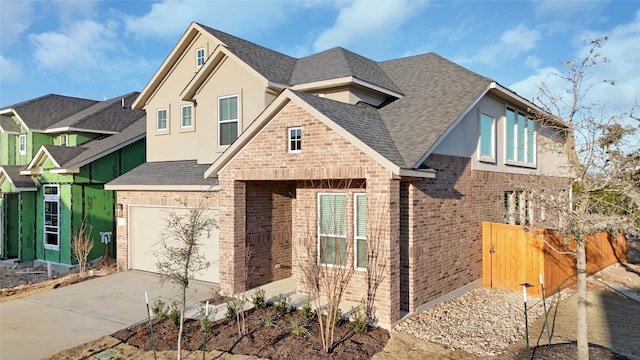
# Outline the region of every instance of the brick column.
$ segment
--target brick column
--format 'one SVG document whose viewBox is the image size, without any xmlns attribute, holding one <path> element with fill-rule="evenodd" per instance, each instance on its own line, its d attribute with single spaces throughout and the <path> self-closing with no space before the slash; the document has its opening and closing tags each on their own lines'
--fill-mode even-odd
<svg viewBox="0 0 640 360">
<path fill-rule="evenodd" d="M 220 206 L 219 221 L 220 247 L 220 283 L 221 289 L 224 294 L 233 294 L 245 290 L 246 286 L 245 281 L 245 263 L 246 245 L 245 241 L 246 231 L 246 187 L 245 183 L 231 179 L 220 177 Z"/>
</svg>

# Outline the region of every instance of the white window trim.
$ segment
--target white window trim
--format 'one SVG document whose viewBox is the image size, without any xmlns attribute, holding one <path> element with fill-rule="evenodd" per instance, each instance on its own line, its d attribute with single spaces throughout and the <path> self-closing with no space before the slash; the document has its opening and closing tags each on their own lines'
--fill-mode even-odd
<svg viewBox="0 0 640 360">
<path fill-rule="evenodd" d="M 496 163 L 496 120 L 493 116 L 480 112 L 479 119 L 479 133 L 478 150 L 477 148 L 478 154 L 478 160 L 481 162 Z M 486 156 L 482 154 L 482 119 L 483 115 L 492 119 L 491 126 L 491 156 Z"/>
<path fill-rule="evenodd" d="M 59 135 L 60 146 L 68 146 L 68 135 L 66 134 L 63 134 Z M 64 142 L 63 140 L 64 138 Z"/>
<path fill-rule="evenodd" d="M 526 146 L 526 142 L 529 136 L 529 129 L 526 123 L 524 136 L 525 140 L 525 145 L 523 149 L 525 161 L 518 161 L 518 149 L 520 145 L 518 142 L 518 126 L 520 125 L 518 121 L 518 114 L 522 114 L 527 122 L 533 118 L 527 116 L 526 112 L 522 111 L 515 107 L 509 105 L 505 105 L 504 114 L 505 123 L 504 130 L 504 164 L 521 167 L 537 168 L 537 134 L 538 136 L 537 126 L 534 120 L 534 133 L 532 138 L 533 144 L 533 162 L 531 163 L 527 162 L 528 154 L 528 146 Z M 506 114 L 507 109 L 512 110 L 515 114 L 515 120 L 514 137 L 513 143 L 515 160 L 508 159 L 509 138 L 508 137 L 508 126 Z"/>
<path fill-rule="evenodd" d="M 358 255 L 358 240 L 365 240 L 367 243 L 367 253 L 368 251 L 368 245 L 369 245 L 367 241 L 366 230 L 365 231 L 365 236 L 357 236 L 357 227 L 358 225 L 357 220 L 358 216 L 357 203 L 357 198 L 363 196 L 366 198 L 367 194 L 365 193 L 355 193 L 353 199 L 354 197 L 353 206 L 353 230 L 354 238 L 353 243 L 354 243 L 353 247 L 354 255 L 354 266 L 355 270 L 360 271 L 367 271 L 367 267 L 358 267 L 357 263 Z M 364 255 L 368 257 L 368 253 Z M 368 201 L 367 203 L 367 210 L 368 208 Z M 367 224 L 365 227 L 369 224 L 367 220 Z"/>
<path fill-rule="evenodd" d="M 228 95 L 218 97 L 217 102 L 217 118 L 218 122 L 217 127 L 217 144 L 219 148 L 226 148 L 233 143 L 226 145 L 221 145 L 221 134 L 220 130 L 221 128 L 220 124 L 227 123 L 236 122 L 237 128 L 237 137 L 239 137 L 241 133 L 241 125 L 240 120 L 241 116 L 241 98 L 239 94 L 234 94 Z M 237 97 L 237 119 L 220 120 L 220 101 L 228 98 L 232 98 Z"/>
<path fill-rule="evenodd" d="M 196 49 L 195 63 L 197 68 L 199 68 L 203 66 L 206 61 L 206 51 L 205 47 L 201 47 Z M 199 52 L 202 51 L 203 56 L 202 57 L 203 60 L 201 65 L 199 62 Z"/>
<path fill-rule="evenodd" d="M 43 244 L 45 249 L 50 250 L 60 250 L 60 216 L 61 218 L 60 209 L 60 186 L 58 185 L 44 184 L 43 188 Z M 44 203 L 48 201 L 57 203 L 57 224 L 53 225 L 46 225 L 45 219 L 46 215 L 44 212 Z M 47 231 L 47 227 L 52 228 L 56 228 L 57 241 L 57 245 L 47 244 L 46 235 L 48 233 L 52 233 L 51 231 Z M 46 192 L 45 188 L 56 188 L 56 195 L 49 195 L 45 194 Z"/>
<path fill-rule="evenodd" d="M 169 129 L 169 117 L 170 117 L 169 113 L 168 108 L 158 108 L 156 112 L 156 130 L 159 132 L 167 132 Z M 159 112 L 164 111 L 166 115 L 165 120 L 165 128 L 159 128 Z"/>
<path fill-rule="evenodd" d="M 346 268 L 347 265 L 338 265 L 325 263 L 321 262 L 321 240 L 320 242 L 321 236 L 337 238 L 344 238 L 346 243 L 348 235 L 346 232 L 344 236 L 340 235 L 326 234 L 321 233 L 320 228 L 320 218 L 321 206 L 320 199 L 322 195 L 343 195 L 345 199 L 345 203 L 348 198 L 346 193 L 338 192 L 323 192 L 317 194 L 317 236 L 316 240 L 317 244 L 317 265 L 325 267 L 329 267 Z M 347 216 L 346 222 L 348 220 L 348 214 L 344 214 Z M 345 256 L 349 257 L 345 252 Z"/>
<path fill-rule="evenodd" d="M 180 120 L 181 128 L 184 129 L 189 129 L 193 128 L 194 122 L 194 108 L 192 104 L 185 104 L 187 105 L 182 105 L 180 109 Z M 191 121 L 190 125 L 186 126 L 184 124 L 184 116 L 183 109 L 185 108 L 187 107 L 191 108 Z"/>
<path fill-rule="evenodd" d="M 287 129 L 288 135 L 288 152 L 291 153 L 301 153 L 302 135 L 302 128 L 300 127 L 291 127 Z M 300 149 L 294 150 L 296 149 L 292 149 L 292 143 L 294 140 L 292 136 L 292 131 L 296 131 L 294 130 L 299 130 L 300 132 L 300 139 L 295 140 L 296 141 L 300 143 Z"/>
<path fill-rule="evenodd" d="M 25 134 L 20 134 L 18 138 L 19 144 L 19 154 L 22 155 L 26 155 L 27 151 L 27 135 Z"/>
</svg>

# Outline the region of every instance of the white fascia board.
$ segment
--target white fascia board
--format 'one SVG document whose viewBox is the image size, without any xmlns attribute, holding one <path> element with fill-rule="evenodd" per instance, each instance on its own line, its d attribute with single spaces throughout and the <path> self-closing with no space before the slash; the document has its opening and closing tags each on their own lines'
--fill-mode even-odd
<svg viewBox="0 0 640 360">
<path fill-rule="evenodd" d="M 108 149 L 99 153 L 80 162 L 71 164 L 72 171 L 77 168 L 78 169 L 90 163 L 110 154 L 125 147 L 138 141 L 146 137 L 146 132 L 133 138 L 123 142 Z"/>
<path fill-rule="evenodd" d="M 1 111 L 0 110 L 0 115 L 1 115 L 9 113 L 15 114 L 13 115 L 16 116 L 22 125 L 26 130 L 27 131 L 32 131 L 26 124 L 22 119 L 18 113 L 11 108 L 9 108 Z"/>
<path fill-rule="evenodd" d="M 80 170 L 79 168 L 73 169 L 68 169 L 59 168 L 55 169 L 50 169 L 49 172 L 55 174 L 76 174 L 80 172 Z"/>
<path fill-rule="evenodd" d="M 403 95 L 394 91 L 385 88 L 380 86 L 357 78 L 353 78 L 353 83 L 376 91 L 382 93 L 398 98 L 399 98 L 403 97 Z"/>
<path fill-rule="evenodd" d="M 50 134 L 53 133 L 78 132 L 92 133 L 99 134 L 114 135 L 119 133 L 116 131 L 99 130 L 91 129 L 87 129 L 71 127 L 61 127 L 59 128 L 53 128 L 42 131 L 44 133 Z"/>
<path fill-rule="evenodd" d="M 306 83 L 298 84 L 290 87 L 294 90 L 307 91 L 332 87 L 343 86 L 348 85 L 353 83 L 353 76 L 346 76 L 346 77 L 324 80 Z"/>
</svg>

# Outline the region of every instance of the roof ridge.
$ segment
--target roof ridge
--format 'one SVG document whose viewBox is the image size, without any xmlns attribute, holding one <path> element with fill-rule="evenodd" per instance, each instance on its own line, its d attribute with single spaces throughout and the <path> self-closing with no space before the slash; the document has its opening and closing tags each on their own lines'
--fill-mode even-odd
<svg viewBox="0 0 640 360">
<path fill-rule="evenodd" d="M 88 114 L 74 123 L 73 125 L 69 125 L 69 127 L 79 124 L 86 120 L 90 118 L 98 115 L 110 109 L 113 105 L 117 104 L 117 101 L 129 96 L 136 92 L 135 91 L 129 93 L 99 102 L 93 105 L 88 108 L 84 109 L 85 110 L 102 103 L 109 103 L 104 106 L 96 111 Z M 126 110 L 136 111 L 137 110 L 131 109 Z M 64 121 L 64 119 L 60 121 Z"/>
</svg>

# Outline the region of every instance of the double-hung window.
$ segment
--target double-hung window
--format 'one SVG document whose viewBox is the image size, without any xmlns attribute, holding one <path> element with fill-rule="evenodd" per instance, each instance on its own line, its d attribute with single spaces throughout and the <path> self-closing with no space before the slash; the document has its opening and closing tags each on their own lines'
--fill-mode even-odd
<svg viewBox="0 0 640 360">
<path fill-rule="evenodd" d="M 18 136 L 19 144 L 19 154 L 22 155 L 26 155 L 27 151 L 27 138 L 26 134 L 22 134 Z"/>
<path fill-rule="evenodd" d="M 168 113 L 167 109 L 158 109 L 157 112 L 157 130 L 160 131 L 164 131 L 168 129 Z"/>
<path fill-rule="evenodd" d="M 238 110 L 238 96 L 236 95 L 218 98 L 218 102 L 219 114 L 218 113 L 219 127 L 219 146 L 229 146 L 238 136 L 238 125 L 239 121 Z"/>
<path fill-rule="evenodd" d="M 68 135 L 64 134 L 61 134 L 59 137 L 59 145 L 62 146 L 68 146 Z"/>
<path fill-rule="evenodd" d="M 506 110 L 506 159 L 508 163 L 528 165 L 535 165 L 535 150 L 536 152 L 535 139 L 536 127 L 533 119 L 526 117 L 523 112 L 507 107 Z"/>
<path fill-rule="evenodd" d="M 43 185 L 44 197 L 44 245 L 45 249 L 58 250 L 60 245 L 59 241 L 60 233 L 60 202 L 59 185 Z"/>
<path fill-rule="evenodd" d="M 367 214 L 367 196 L 363 193 L 354 194 L 354 247 L 355 251 L 354 264 L 356 269 L 362 270 L 366 270 L 367 266 L 367 240 L 366 236 Z"/>
<path fill-rule="evenodd" d="M 347 266 L 347 256 L 346 252 L 347 244 L 347 229 L 346 194 L 342 193 L 322 193 L 318 195 L 318 260 L 319 264 L 335 266 Z"/>
<path fill-rule="evenodd" d="M 302 129 L 299 127 L 293 127 L 288 129 L 288 145 L 289 143 L 288 152 L 291 153 L 297 153 L 301 152 L 301 141 Z"/>
<path fill-rule="evenodd" d="M 493 117 L 480 113 L 480 135 L 479 156 L 479 160 L 489 162 L 495 162 L 495 120 Z"/>
<path fill-rule="evenodd" d="M 196 65 L 198 68 L 204 65 L 206 59 L 205 58 L 205 48 L 200 48 L 196 49 Z"/>
<path fill-rule="evenodd" d="M 193 122 L 192 105 L 185 105 L 181 106 L 181 127 L 184 128 L 188 128 L 192 127 Z"/>
</svg>

